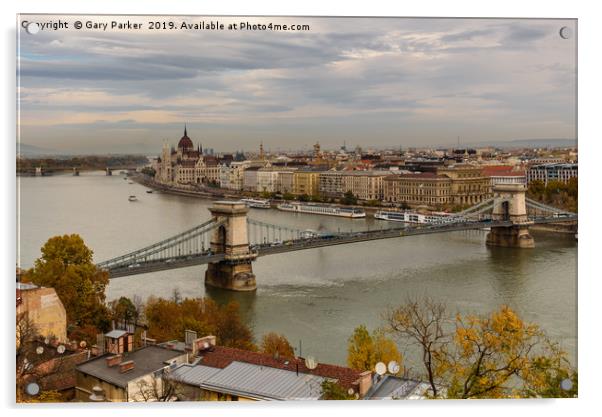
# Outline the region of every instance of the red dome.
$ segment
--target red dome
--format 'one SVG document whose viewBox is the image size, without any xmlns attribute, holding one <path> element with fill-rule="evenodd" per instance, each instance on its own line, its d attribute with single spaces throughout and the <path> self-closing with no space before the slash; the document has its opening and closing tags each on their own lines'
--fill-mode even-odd
<svg viewBox="0 0 602 417">
<path fill-rule="evenodd" d="M 178 148 L 187 149 L 192 149 L 194 146 L 192 141 L 187 135 L 187 131 L 185 126 L 184 136 L 182 136 L 182 137 L 178 143 Z"/>
</svg>

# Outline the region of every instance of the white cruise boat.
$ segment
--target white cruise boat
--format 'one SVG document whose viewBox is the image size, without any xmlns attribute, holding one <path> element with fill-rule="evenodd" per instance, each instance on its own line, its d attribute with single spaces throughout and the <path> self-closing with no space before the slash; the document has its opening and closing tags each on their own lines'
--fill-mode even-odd
<svg viewBox="0 0 602 417">
<path fill-rule="evenodd" d="M 453 221 L 453 217 L 447 214 L 440 213 L 432 214 L 424 214 L 407 211 L 392 211 L 380 210 L 375 213 L 374 217 L 377 219 L 391 221 L 420 224 L 445 223 Z"/>
<path fill-rule="evenodd" d="M 314 214 L 327 215 L 351 218 L 362 218 L 366 216 L 364 210 L 360 208 L 350 208 L 308 203 L 283 203 L 276 206 L 279 210 L 299 213 Z"/>
<path fill-rule="evenodd" d="M 255 199 L 248 198 L 244 199 L 240 200 L 245 203 L 247 207 L 254 208 L 267 209 L 271 208 L 270 202 L 269 200 L 261 199 Z"/>
</svg>

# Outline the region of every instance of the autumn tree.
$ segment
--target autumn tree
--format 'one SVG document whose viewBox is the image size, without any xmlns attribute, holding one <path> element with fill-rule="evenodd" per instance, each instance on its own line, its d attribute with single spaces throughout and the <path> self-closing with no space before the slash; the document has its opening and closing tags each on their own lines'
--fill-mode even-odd
<svg viewBox="0 0 602 417">
<path fill-rule="evenodd" d="M 353 400 L 356 398 L 354 396 L 349 394 L 346 389 L 336 382 L 331 380 L 325 379 L 321 384 L 321 399 L 326 400 Z"/>
<path fill-rule="evenodd" d="M 66 310 L 69 325 L 81 326 L 92 325 L 103 331 L 109 327 L 109 314 L 105 302 L 105 289 L 108 284 L 108 273 L 96 267 L 92 259 L 93 252 L 85 245 L 81 237 L 76 234 L 51 237 L 41 249 L 41 257 L 35 261 L 34 267 L 26 272 L 22 277 L 23 281 L 32 282 L 37 285 L 54 288 Z"/>
<path fill-rule="evenodd" d="M 566 353 L 559 348 L 558 344 L 545 340 L 545 345 L 542 353 L 538 354 L 531 358 L 529 366 L 521 372 L 521 376 L 523 383 L 522 387 L 519 393 L 520 397 L 535 398 L 573 398 L 577 397 L 578 391 L 578 376 L 577 372 L 570 364 L 566 357 Z"/>
<path fill-rule="evenodd" d="M 121 296 L 118 300 L 113 300 L 110 305 L 111 309 L 111 316 L 113 320 L 117 323 L 131 323 L 135 325 L 139 318 L 139 312 L 135 304 L 129 298 Z"/>
<path fill-rule="evenodd" d="M 510 307 L 504 306 L 488 315 L 457 315 L 453 322 L 448 322 L 444 306 L 429 300 L 418 302 L 413 300 L 398 308 L 389 310 L 386 315 L 390 329 L 402 339 L 419 346 L 425 368 L 425 378 L 430 384 L 432 397 L 461 398 L 572 397 L 577 395 L 577 374 L 558 345 L 552 342 L 537 325 L 523 321 Z"/>
<path fill-rule="evenodd" d="M 394 341 L 386 337 L 385 333 L 380 329 L 375 330 L 371 335 L 365 325 L 360 325 L 354 331 L 348 341 L 347 358 L 347 363 L 350 368 L 366 371 L 369 370 L 373 371 L 377 362 L 383 362 L 386 364 L 391 361 L 395 361 L 401 364 L 401 356 Z"/>
<path fill-rule="evenodd" d="M 244 349 L 255 350 L 252 331 L 243 323 L 237 302 L 231 302 L 223 306 L 208 298 L 199 298 L 195 299 L 185 298 L 179 302 L 173 299 L 168 299 L 151 297 L 148 300 L 144 309 L 144 313 L 148 327 L 148 336 L 162 341 L 182 339 L 185 330 L 192 330 L 204 335 L 211 334 L 216 336 L 219 345 Z"/>
<path fill-rule="evenodd" d="M 445 305 L 427 298 L 421 301 L 409 300 L 403 305 L 396 308 L 391 308 L 384 313 L 384 318 L 387 324 L 387 330 L 397 337 L 404 344 L 418 347 L 422 364 L 425 370 L 427 380 L 430 386 L 431 394 L 436 398 L 440 394 L 439 390 L 440 376 L 438 370 L 438 358 L 444 353 L 451 337 L 445 332 L 445 326 L 449 320 Z"/>
<path fill-rule="evenodd" d="M 546 185 L 542 180 L 536 180 L 529 183 L 527 192 L 527 196 L 543 203 L 550 205 L 572 212 L 578 212 L 578 179 L 574 177 L 565 182 L 554 180 L 549 181 Z"/>
<path fill-rule="evenodd" d="M 467 317 L 457 316 L 453 337 L 455 349 L 441 358 L 441 371 L 447 375 L 448 398 L 501 398 L 509 396 L 514 378 L 519 378 L 531 367 L 531 356 L 535 351 L 535 347 L 541 342 L 543 335 L 538 326 L 523 322 L 518 315 L 507 306 L 503 306 L 499 311 L 495 311 L 489 316 L 468 315 Z"/>
<path fill-rule="evenodd" d="M 261 342 L 260 349 L 261 352 L 272 355 L 277 355 L 280 357 L 291 358 L 295 356 L 293 348 L 288 341 L 285 336 L 274 332 L 271 332 L 263 335 Z"/>
</svg>

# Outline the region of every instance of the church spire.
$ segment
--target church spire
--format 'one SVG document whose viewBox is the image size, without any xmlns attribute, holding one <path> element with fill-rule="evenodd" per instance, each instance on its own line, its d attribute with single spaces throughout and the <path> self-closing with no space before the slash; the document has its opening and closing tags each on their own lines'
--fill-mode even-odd
<svg viewBox="0 0 602 417">
<path fill-rule="evenodd" d="M 185 136 L 187 136 L 187 127 L 185 123 L 184 137 Z"/>
</svg>

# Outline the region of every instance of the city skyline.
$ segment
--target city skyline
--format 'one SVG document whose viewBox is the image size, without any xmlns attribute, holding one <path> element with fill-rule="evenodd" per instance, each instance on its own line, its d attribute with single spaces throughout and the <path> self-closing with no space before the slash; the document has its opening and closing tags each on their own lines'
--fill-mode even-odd
<svg viewBox="0 0 602 417">
<path fill-rule="evenodd" d="M 255 149 L 261 141 L 267 149 L 307 149 L 318 140 L 325 148 L 338 148 L 345 140 L 348 146 L 382 147 L 455 145 L 459 136 L 463 144 L 544 138 L 575 139 L 576 38 L 562 39 L 558 30 L 565 25 L 576 32 L 575 20 L 364 18 L 303 18 L 171 17 L 175 21 L 261 22 L 310 24 L 309 32 L 238 32 L 192 31 L 160 32 L 42 31 L 33 36 L 20 31 L 20 140 L 23 144 L 52 150 L 81 153 L 155 153 L 165 140 L 175 144 L 185 122 L 195 143 L 214 149 Z M 85 20 L 102 21 L 102 16 L 86 16 Z M 35 15 L 21 17 L 36 22 Z M 129 20 L 144 20 L 138 15 Z"/>
</svg>

